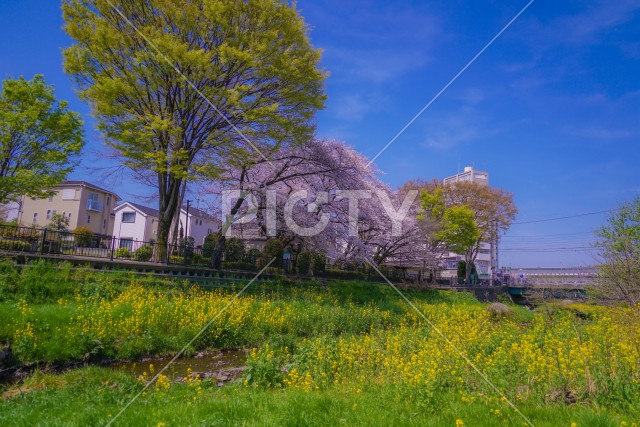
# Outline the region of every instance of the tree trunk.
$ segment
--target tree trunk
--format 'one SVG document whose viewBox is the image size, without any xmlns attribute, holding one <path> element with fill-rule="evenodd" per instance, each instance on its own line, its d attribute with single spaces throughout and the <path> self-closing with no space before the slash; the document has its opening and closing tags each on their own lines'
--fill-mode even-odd
<svg viewBox="0 0 640 427">
<path fill-rule="evenodd" d="M 469 284 L 470 282 L 470 277 L 474 263 L 473 262 L 473 257 L 469 256 L 465 256 L 465 283 Z"/>
<path fill-rule="evenodd" d="M 182 186 L 183 180 L 164 173 L 158 173 L 159 191 L 159 208 L 158 241 L 158 255 L 160 262 L 167 263 L 169 254 L 168 249 L 169 237 L 172 223 L 178 209 L 180 200 L 180 191 Z"/>
</svg>

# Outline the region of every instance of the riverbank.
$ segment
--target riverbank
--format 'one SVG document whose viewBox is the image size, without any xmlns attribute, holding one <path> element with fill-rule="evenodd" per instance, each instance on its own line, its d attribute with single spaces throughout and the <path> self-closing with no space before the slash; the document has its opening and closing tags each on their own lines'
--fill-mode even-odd
<svg viewBox="0 0 640 427">
<path fill-rule="evenodd" d="M 36 370 L 16 383 L 1 385 L 0 425 L 106 425 L 145 385 L 171 356 L 182 349 L 213 317 L 215 321 L 186 349 L 175 371 L 164 372 L 118 419 L 115 425 L 243 425 L 457 425 L 521 425 L 529 420 L 535 425 L 630 426 L 640 421 L 640 319 L 632 309 L 579 304 L 554 304 L 537 313 L 515 306 L 500 312 L 492 311 L 468 294 L 442 291 L 407 293 L 420 315 L 387 287 L 362 283 L 328 282 L 328 288 L 295 288 L 282 283 L 269 284 L 269 289 L 240 295 L 173 284 L 168 286 L 124 276 L 116 280 L 102 273 L 80 277 L 41 267 L 40 277 L 0 274 L 0 341 L 8 342 L 18 364 L 55 364 L 76 361 L 91 364 L 123 359 L 140 361 L 123 370 L 94 366 L 49 373 Z M 247 349 L 232 376 L 215 370 L 216 348 Z"/>
</svg>

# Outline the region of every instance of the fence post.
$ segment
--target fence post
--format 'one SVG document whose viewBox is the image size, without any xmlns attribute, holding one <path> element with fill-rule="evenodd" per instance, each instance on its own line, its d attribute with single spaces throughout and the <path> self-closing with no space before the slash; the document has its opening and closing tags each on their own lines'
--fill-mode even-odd
<svg viewBox="0 0 640 427">
<path fill-rule="evenodd" d="M 46 226 L 43 230 L 42 240 L 41 249 L 41 254 L 44 254 L 45 252 L 45 247 L 47 234 L 47 230 Z"/>
<path fill-rule="evenodd" d="M 112 239 L 110 251 L 110 260 L 113 261 L 114 257 L 115 238 L 115 236 L 112 236 Z"/>
<path fill-rule="evenodd" d="M 187 243 L 186 239 L 187 238 L 183 239 L 183 257 L 184 264 L 186 267 L 188 263 L 187 260 Z"/>
</svg>

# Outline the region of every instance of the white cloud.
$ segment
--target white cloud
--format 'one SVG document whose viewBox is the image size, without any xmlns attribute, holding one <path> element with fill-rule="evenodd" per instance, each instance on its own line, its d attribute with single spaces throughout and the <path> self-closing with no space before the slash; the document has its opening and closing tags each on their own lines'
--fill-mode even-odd
<svg viewBox="0 0 640 427">
<path fill-rule="evenodd" d="M 591 127 L 584 130 L 580 132 L 582 136 L 593 139 L 608 140 L 614 140 L 627 138 L 634 137 L 640 135 L 640 132 L 636 130 L 619 129 L 615 129 L 597 128 Z"/>
</svg>

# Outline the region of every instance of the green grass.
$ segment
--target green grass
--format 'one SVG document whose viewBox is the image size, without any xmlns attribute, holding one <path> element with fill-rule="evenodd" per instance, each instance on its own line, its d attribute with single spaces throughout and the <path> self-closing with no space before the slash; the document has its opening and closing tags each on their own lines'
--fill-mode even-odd
<svg viewBox="0 0 640 427">
<path fill-rule="evenodd" d="M 381 385 L 368 385 L 359 392 L 351 387 L 334 387 L 321 391 L 306 392 L 293 389 L 262 390 L 243 387 L 238 384 L 220 388 L 204 381 L 200 394 L 194 386 L 174 383 L 168 391 L 155 391 L 151 389 L 128 408 L 113 425 L 120 426 L 172 426 L 195 425 L 220 426 L 239 425 L 282 426 L 326 426 L 330 425 L 385 426 L 455 426 L 458 418 L 467 426 L 485 426 L 524 425 L 524 420 L 504 403 L 462 403 L 457 396 L 444 393 L 436 397 L 403 395 L 396 387 Z M 127 375 L 102 368 L 86 368 L 59 375 L 37 374 L 22 384 L 5 391 L 5 396 L 13 396 L 0 402 L 0 425 L 15 426 L 103 426 L 142 388 L 142 384 Z M 529 407 L 526 402 L 518 406 L 535 426 L 570 426 L 573 421 L 579 426 L 592 427 L 602 426 L 617 427 L 624 420 L 630 425 L 636 418 L 585 405 L 536 407 Z"/>
<path fill-rule="evenodd" d="M 208 381 L 193 385 L 174 383 L 167 389 L 152 387 L 114 423 L 123 426 L 222 425 L 310 426 L 321 425 L 400 425 L 455 426 L 458 418 L 467 426 L 524 425 L 524 419 L 505 403 L 480 379 L 388 285 L 359 282 L 328 281 L 328 292 L 318 283 L 293 283 L 286 278 L 267 283 L 253 284 L 187 351 L 187 355 L 201 349 L 238 347 L 257 348 L 248 361 L 248 371 L 242 381 L 220 388 Z M 623 421 L 630 427 L 640 422 L 637 342 L 640 336 L 636 324 L 613 311 L 602 314 L 597 306 L 558 307 L 552 319 L 516 306 L 511 319 L 493 319 L 472 295 L 464 292 L 407 290 L 403 292 L 464 351 L 493 365 L 479 366 L 516 402 L 519 409 L 537 426 L 620 426 Z M 243 286 L 242 282 L 210 292 L 194 289 L 184 283 L 137 276 L 126 272 L 107 273 L 72 269 L 70 265 L 39 262 L 22 270 L 10 262 L 0 262 L 0 343 L 9 343 L 15 355 L 23 362 L 93 361 L 175 353 Z M 129 375 L 105 368 L 87 367 L 53 375 L 38 372 L 14 384 L 1 386 L 0 426 L 62 425 L 67 426 L 104 425 L 142 389 L 142 383 Z M 596 387 L 589 393 L 581 373 L 569 381 L 566 367 L 541 379 L 544 369 L 531 373 L 516 359 L 537 360 L 513 345 L 526 338 L 539 357 L 554 365 L 555 350 L 563 347 L 571 360 L 582 356 L 582 339 L 588 341 L 591 360 L 589 379 Z M 413 375 L 424 371 L 424 366 L 412 359 L 422 348 L 421 360 L 438 360 L 432 380 L 409 384 Z M 568 386 L 578 398 L 575 405 L 547 398 L 547 393 L 557 391 Z M 285 381 L 292 368 L 308 373 L 310 386 Z M 393 359 L 392 368 L 381 368 L 382 360 Z M 408 363 L 414 367 L 406 376 L 402 370 Z M 609 368 L 627 369 L 614 376 Z M 374 356 L 385 356 L 373 364 Z"/>
</svg>

